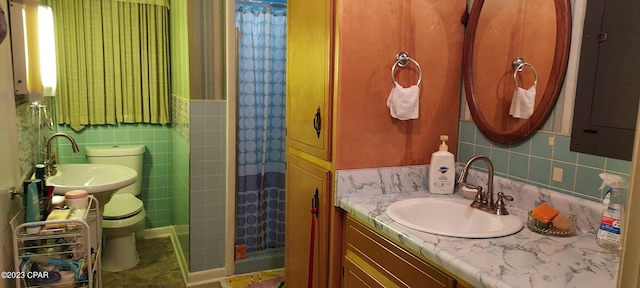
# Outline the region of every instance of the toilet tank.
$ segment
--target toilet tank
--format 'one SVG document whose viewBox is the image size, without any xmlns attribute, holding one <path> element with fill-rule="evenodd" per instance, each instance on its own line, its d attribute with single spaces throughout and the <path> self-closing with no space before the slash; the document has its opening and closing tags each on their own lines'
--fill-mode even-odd
<svg viewBox="0 0 640 288">
<path fill-rule="evenodd" d="M 115 194 L 131 194 L 136 196 L 140 194 L 141 190 L 141 183 L 143 168 L 143 156 L 145 149 L 145 145 L 115 145 L 113 146 L 89 146 L 85 147 L 85 152 L 89 163 L 96 164 L 114 164 L 126 166 L 135 170 L 138 174 L 138 180 L 129 186 L 119 189 Z"/>
</svg>

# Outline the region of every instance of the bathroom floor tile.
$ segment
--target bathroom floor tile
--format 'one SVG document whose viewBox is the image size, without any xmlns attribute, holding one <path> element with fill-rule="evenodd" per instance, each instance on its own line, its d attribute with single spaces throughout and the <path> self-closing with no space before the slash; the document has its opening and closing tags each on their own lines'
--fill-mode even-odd
<svg viewBox="0 0 640 288">
<path fill-rule="evenodd" d="M 103 269 L 102 274 L 102 286 L 105 287 L 124 287 L 124 273 L 117 273 L 105 271 Z"/>
<path fill-rule="evenodd" d="M 173 250 L 173 246 L 169 237 L 160 238 L 146 239 L 141 243 L 138 243 L 138 251 L 140 259 L 139 264 L 135 267 L 126 271 L 114 272 L 102 271 L 102 287 L 107 288 L 115 287 L 148 288 L 156 287 L 159 288 L 168 288 L 185 287 L 178 263 L 175 254 Z M 203 285 L 195 286 L 195 288 L 221 288 L 222 286 L 218 283 L 212 283 Z"/>
</svg>

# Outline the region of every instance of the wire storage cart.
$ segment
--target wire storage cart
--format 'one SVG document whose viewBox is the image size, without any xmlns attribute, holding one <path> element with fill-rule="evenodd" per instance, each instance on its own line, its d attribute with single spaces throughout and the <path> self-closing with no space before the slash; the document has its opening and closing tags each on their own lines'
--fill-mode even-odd
<svg viewBox="0 0 640 288">
<path fill-rule="evenodd" d="M 101 287 L 101 275 L 100 271 L 101 255 L 101 218 L 98 202 L 94 197 L 90 195 L 88 209 L 52 211 L 63 213 L 70 213 L 69 217 L 63 220 L 54 220 L 22 223 L 13 228 L 14 268 L 13 275 L 5 275 L 16 279 L 16 287 Z M 27 233 L 27 227 L 41 226 L 39 233 L 31 234 Z"/>
</svg>

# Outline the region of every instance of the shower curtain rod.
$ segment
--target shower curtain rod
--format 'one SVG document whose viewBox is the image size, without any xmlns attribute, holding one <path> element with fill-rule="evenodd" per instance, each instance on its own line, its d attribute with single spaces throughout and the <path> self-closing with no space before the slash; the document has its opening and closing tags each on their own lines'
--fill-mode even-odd
<svg viewBox="0 0 640 288">
<path fill-rule="evenodd" d="M 275 8 L 287 8 L 286 4 L 283 4 L 271 2 L 262 2 L 246 0 L 237 0 L 236 3 L 239 4 L 243 4 L 259 6 L 263 6 Z"/>
</svg>

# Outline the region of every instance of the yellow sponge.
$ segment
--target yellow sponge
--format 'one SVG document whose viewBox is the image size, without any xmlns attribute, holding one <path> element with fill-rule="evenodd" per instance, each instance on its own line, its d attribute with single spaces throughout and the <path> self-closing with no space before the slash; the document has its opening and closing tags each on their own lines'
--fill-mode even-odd
<svg viewBox="0 0 640 288">
<path fill-rule="evenodd" d="M 53 209 L 48 216 L 46 220 L 48 221 L 59 220 L 65 220 L 69 217 L 70 213 L 71 210 L 67 209 Z M 48 223 L 45 225 L 45 229 L 61 228 L 66 226 L 66 223 Z"/>
<path fill-rule="evenodd" d="M 559 211 L 557 210 L 545 203 L 542 203 L 542 204 L 531 211 L 531 216 L 543 223 L 548 223 L 555 217 L 559 214 Z"/>
</svg>

